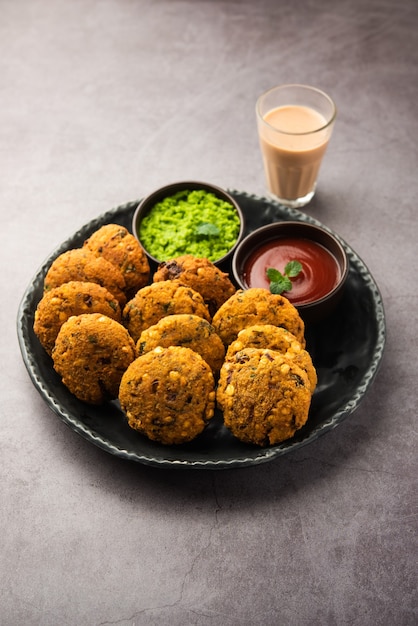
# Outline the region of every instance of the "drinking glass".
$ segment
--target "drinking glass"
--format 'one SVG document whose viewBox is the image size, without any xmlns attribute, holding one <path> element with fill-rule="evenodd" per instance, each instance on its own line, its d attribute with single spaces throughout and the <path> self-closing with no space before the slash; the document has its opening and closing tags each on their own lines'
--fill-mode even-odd
<svg viewBox="0 0 418 626">
<path fill-rule="evenodd" d="M 306 85 L 290 84 L 276 86 L 262 94 L 257 100 L 256 107 L 257 128 L 268 190 L 282 204 L 292 207 L 301 207 L 310 202 L 315 192 L 320 167 L 332 133 L 336 117 L 336 107 L 334 101 L 325 93 L 319 89 Z"/>
</svg>

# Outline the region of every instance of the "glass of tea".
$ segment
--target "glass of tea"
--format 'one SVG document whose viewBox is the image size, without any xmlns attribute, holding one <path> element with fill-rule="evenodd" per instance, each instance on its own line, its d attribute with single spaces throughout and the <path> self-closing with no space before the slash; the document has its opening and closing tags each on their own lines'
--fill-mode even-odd
<svg viewBox="0 0 418 626">
<path fill-rule="evenodd" d="M 276 86 L 262 94 L 258 99 L 256 105 L 257 126 L 268 190 L 282 204 L 296 208 L 306 205 L 314 195 L 321 163 L 331 137 L 336 117 L 336 106 L 332 99 L 324 92 L 314 87 L 296 84 Z"/>
</svg>

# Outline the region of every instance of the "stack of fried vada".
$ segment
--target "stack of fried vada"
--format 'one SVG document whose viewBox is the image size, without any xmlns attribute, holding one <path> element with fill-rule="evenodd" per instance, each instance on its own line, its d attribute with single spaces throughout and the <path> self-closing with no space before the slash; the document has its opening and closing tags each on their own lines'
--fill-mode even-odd
<svg viewBox="0 0 418 626">
<path fill-rule="evenodd" d="M 240 441 L 260 446 L 275 445 L 293 436 L 306 422 L 317 381 L 316 371 L 306 347 L 304 323 L 295 307 L 284 297 L 263 289 L 237 290 L 226 273 L 221 271 L 210 261 L 186 255 L 161 263 L 152 277 L 145 254 L 137 241 L 125 228 L 115 224 L 107 224 L 91 234 L 81 248 L 67 251 L 55 259 L 45 276 L 44 293 L 35 313 L 34 330 L 66 387 L 83 402 L 97 404 L 118 398 L 130 427 L 152 440 L 165 445 L 176 445 L 191 441 L 201 433 L 214 415 L 215 406 L 222 410 L 225 426 Z"/>
<path fill-rule="evenodd" d="M 119 302 L 105 287 L 93 282 L 70 281 L 59 286 L 46 291 L 36 309 L 34 323 L 34 330 L 41 344 L 49 355 L 51 355 L 59 332 L 63 323 L 71 316 L 90 313 L 100 313 L 121 322 L 121 310 Z"/>
<path fill-rule="evenodd" d="M 122 375 L 136 355 L 135 343 L 122 322 L 122 308 L 134 292 L 149 282 L 150 270 L 146 255 L 141 246 L 125 227 L 115 224 L 108 224 L 93 232 L 81 247 L 68 250 L 57 256 L 48 269 L 44 281 L 44 292 L 35 312 L 33 329 L 44 349 L 52 358 L 54 368 L 60 375 L 64 384 L 78 399 L 91 404 L 100 404 L 108 400 L 117 398 Z"/>
<path fill-rule="evenodd" d="M 244 442 L 260 446 L 275 445 L 293 436 L 307 421 L 312 397 L 317 381 L 317 375 L 310 356 L 305 349 L 304 323 L 295 307 L 283 296 L 271 293 L 267 289 L 252 288 L 245 291 L 239 290 L 218 309 L 212 320 L 215 330 L 227 346 L 226 359 L 221 369 L 217 390 L 217 402 L 223 413 L 224 423 L 236 438 Z"/>
</svg>

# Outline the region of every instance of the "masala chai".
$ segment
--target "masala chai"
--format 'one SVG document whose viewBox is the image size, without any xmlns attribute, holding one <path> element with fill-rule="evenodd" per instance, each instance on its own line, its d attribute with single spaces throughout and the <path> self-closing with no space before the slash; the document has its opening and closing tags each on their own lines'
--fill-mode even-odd
<svg viewBox="0 0 418 626">
<path fill-rule="evenodd" d="M 260 145 L 263 158 L 267 185 L 270 192 L 283 203 L 292 206 L 302 206 L 311 200 L 314 194 L 320 166 L 330 138 L 335 117 L 335 106 L 330 98 L 318 90 L 301 85 L 291 85 L 275 88 L 261 96 L 257 104 L 257 116 Z"/>
</svg>

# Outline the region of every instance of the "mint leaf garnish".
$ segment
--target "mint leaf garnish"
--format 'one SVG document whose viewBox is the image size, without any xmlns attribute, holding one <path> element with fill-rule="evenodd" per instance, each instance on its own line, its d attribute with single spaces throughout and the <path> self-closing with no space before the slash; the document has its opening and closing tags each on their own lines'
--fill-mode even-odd
<svg viewBox="0 0 418 626">
<path fill-rule="evenodd" d="M 286 264 L 284 271 L 285 275 L 289 277 L 290 278 L 295 277 L 299 276 L 298 275 L 302 270 L 302 264 L 297 260 L 292 260 Z"/>
<path fill-rule="evenodd" d="M 279 270 L 273 268 L 269 268 L 266 270 L 267 276 L 270 282 L 270 292 L 274 294 L 280 294 L 287 291 L 291 291 L 292 287 L 292 283 L 291 278 L 296 278 L 302 270 L 302 264 L 296 260 L 292 260 L 286 264 L 283 275 Z"/>
<path fill-rule="evenodd" d="M 280 280 L 283 276 L 280 271 L 276 270 L 278 269 L 273 268 L 269 267 L 266 272 L 268 278 L 270 282 L 276 282 Z"/>
<path fill-rule="evenodd" d="M 286 291 L 290 291 L 292 288 L 292 284 L 291 280 L 287 276 L 281 275 L 279 279 L 270 283 L 270 289 L 271 293 L 276 294 L 281 294 Z"/>
<path fill-rule="evenodd" d="M 196 234 L 208 237 L 216 237 L 220 235 L 220 231 L 219 229 L 215 224 L 211 223 L 200 223 L 196 228 Z"/>
</svg>

